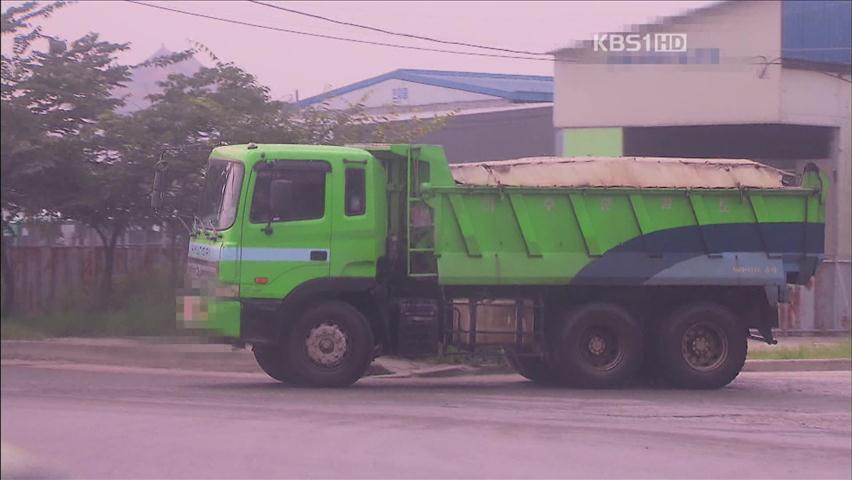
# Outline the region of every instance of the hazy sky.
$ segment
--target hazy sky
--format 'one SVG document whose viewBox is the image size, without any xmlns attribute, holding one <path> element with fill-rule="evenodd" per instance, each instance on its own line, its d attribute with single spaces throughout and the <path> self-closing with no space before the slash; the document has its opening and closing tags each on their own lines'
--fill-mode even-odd
<svg viewBox="0 0 852 480">
<path fill-rule="evenodd" d="M 411 68 L 552 75 L 552 62 L 472 57 L 362 45 L 263 30 L 168 12 L 120 1 L 83 1 L 62 9 L 43 23 L 45 33 L 73 39 L 91 31 L 98 32 L 107 40 L 132 44 L 123 61 L 136 62 L 148 57 L 162 45 L 174 51 L 190 47 L 190 39 L 205 44 L 223 60 L 233 61 L 258 77 L 261 82 L 270 87 L 275 98 L 289 99 L 297 89 L 301 98 L 399 68 Z M 589 38 L 596 32 L 617 31 L 630 24 L 642 23 L 712 3 L 712 1 L 484 2 L 269 2 L 341 20 L 437 38 L 490 45 L 520 50 L 547 51 Z M 171 1 L 158 4 L 179 9 L 283 28 L 386 42 L 449 49 L 462 48 L 400 38 L 320 21 L 246 2 L 230 1 Z M 16 2 L 2 1 L 3 10 Z"/>
</svg>

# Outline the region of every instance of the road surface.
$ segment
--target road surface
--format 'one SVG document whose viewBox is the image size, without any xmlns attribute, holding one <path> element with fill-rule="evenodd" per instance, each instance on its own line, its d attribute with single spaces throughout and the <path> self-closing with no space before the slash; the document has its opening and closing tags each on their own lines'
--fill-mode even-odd
<svg viewBox="0 0 852 480">
<path fill-rule="evenodd" d="M 540 388 L 512 374 L 436 379 L 368 378 L 343 391 L 289 388 L 272 382 L 261 374 L 205 372 L 3 360 L 2 371 L 2 442 L 30 455 L 41 468 L 67 478 L 260 478 L 281 477 L 406 478 L 470 477 L 487 478 L 622 477 L 639 478 L 850 478 L 852 471 L 852 404 L 849 372 L 745 373 L 732 385 L 719 391 L 679 391 L 647 387 L 600 391 Z"/>
</svg>

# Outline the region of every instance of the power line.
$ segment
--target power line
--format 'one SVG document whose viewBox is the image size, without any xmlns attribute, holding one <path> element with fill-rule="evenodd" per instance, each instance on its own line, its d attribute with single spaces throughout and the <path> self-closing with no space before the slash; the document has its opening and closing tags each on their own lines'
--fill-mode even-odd
<svg viewBox="0 0 852 480">
<path fill-rule="evenodd" d="M 327 39 L 395 48 L 461 55 L 484 57 L 516 59 L 523 60 L 546 61 L 550 62 L 554 60 L 547 58 L 528 57 L 513 55 L 507 55 L 471 52 L 411 46 L 382 42 L 363 40 L 287 29 L 220 17 L 177 9 L 160 5 L 150 4 L 135 0 L 124 0 L 130 3 L 138 5 L 185 15 L 213 20 L 228 23 L 293 34 Z"/>
<path fill-rule="evenodd" d="M 551 55 L 547 53 L 510 49 L 456 41 L 444 40 L 431 37 L 399 32 L 391 31 L 376 27 L 343 21 L 294 9 L 267 3 L 257 0 L 248 0 L 252 3 L 279 10 L 291 13 L 321 20 L 333 23 L 372 31 L 386 34 L 438 43 L 476 48 L 525 55 L 540 55 L 538 56 Z"/>
</svg>

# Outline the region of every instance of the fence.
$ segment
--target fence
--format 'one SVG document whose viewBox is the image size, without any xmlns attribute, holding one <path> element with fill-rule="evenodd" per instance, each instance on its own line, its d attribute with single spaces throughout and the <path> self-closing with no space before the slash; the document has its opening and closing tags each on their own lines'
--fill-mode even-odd
<svg viewBox="0 0 852 480">
<path fill-rule="evenodd" d="M 63 308 L 76 299 L 92 298 L 100 287 L 99 281 L 104 270 L 103 247 L 89 246 L 9 246 L 8 250 L 13 266 L 15 313 L 24 315 L 37 314 Z M 823 303 L 814 285 L 834 280 L 834 275 L 825 275 L 823 271 L 829 271 L 824 264 L 819 275 L 807 286 L 794 287 L 790 304 L 781 307 L 781 332 L 811 332 L 816 333 L 849 332 L 850 326 L 848 287 L 850 280 L 837 277 L 838 285 L 846 295 L 839 311 L 822 312 Z M 116 247 L 114 263 L 114 280 L 119 283 L 131 273 L 139 275 L 172 268 L 172 262 L 178 263 L 174 267 L 179 274 L 184 271 L 186 248 L 183 244 L 172 252 L 170 247 L 159 245 L 130 245 Z M 3 298 L 4 310 L 7 299 Z M 9 281 L 4 277 L 3 282 Z"/>
<path fill-rule="evenodd" d="M 105 260 L 102 247 L 86 246 L 10 246 L 7 251 L 12 263 L 15 313 L 24 315 L 41 313 L 63 308 L 76 299 L 90 298 L 97 294 L 104 269 Z M 157 245 L 116 246 L 114 261 L 114 281 L 119 282 L 130 274 L 146 275 L 161 269 L 170 269 L 174 260 L 177 272 L 183 272 L 186 248 L 178 248 L 173 253 L 169 247 Z M 3 283 L 9 281 L 4 274 Z"/>
</svg>

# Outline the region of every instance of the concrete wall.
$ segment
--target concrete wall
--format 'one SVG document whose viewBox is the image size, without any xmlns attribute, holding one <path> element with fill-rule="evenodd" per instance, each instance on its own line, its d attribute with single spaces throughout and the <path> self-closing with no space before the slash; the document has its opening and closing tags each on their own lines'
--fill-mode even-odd
<svg viewBox="0 0 852 480">
<path fill-rule="evenodd" d="M 800 292 L 799 297 L 802 302 L 796 317 L 790 319 L 799 321 L 802 328 L 812 324 L 812 328 L 818 330 L 849 330 L 851 324 L 850 289 L 852 285 L 852 157 L 850 119 L 852 108 L 852 90 L 847 82 L 818 71 L 783 69 L 781 97 L 782 105 L 782 119 L 788 123 L 831 126 L 836 128 L 830 157 L 816 162 L 822 170 L 828 172 L 831 179 L 831 188 L 827 204 L 826 258 L 824 264 L 819 269 L 812 285 Z"/>
<path fill-rule="evenodd" d="M 559 53 L 555 66 L 555 99 L 554 124 L 557 129 L 572 127 L 614 127 L 688 124 L 695 125 L 730 123 L 775 123 L 779 121 L 780 103 L 778 92 L 781 82 L 780 65 L 763 65 L 779 61 L 781 47 L 780 2 L 756 1 L 724 4 L 687 22 L 660 26 L 656 31 L 687 34 L 688 49 L 709 48 L 719 49 L 719 64 L 667 65 L 629 65 L 607 64 L 606 54 L 585 49 Z"/>
<path fill-rule="evenodd" d="M 831 126 L 837 129 L 831 157 L 821 162 L 821 167 L 831 173 L 832 187 L 829 204 L 829 216 L 836 220 L 828 233 L 828 249 L 842 261 L 848 262 L 852 255 L 852 217 L 850 206 L 852 199 L 852 150 L 850 146 L 850 110 L 852 110 L 852 92 L 848 82 L 833 77 L 823 72 L 802 70 L 784 69 L 781 95 L 782 103 L 782 118 L 788 123 Z"/>
<path fill-rule="evenodd" d="M 553 106 L 549 106 L 473 114 L 458 115 L 450 118 L 444 127 L 416 140 L 420 143 L 443 145 L 450 163 L 458 163 L 519 158 L 535 156 L 555 156 L 552 122 Z"/>
</svg>

